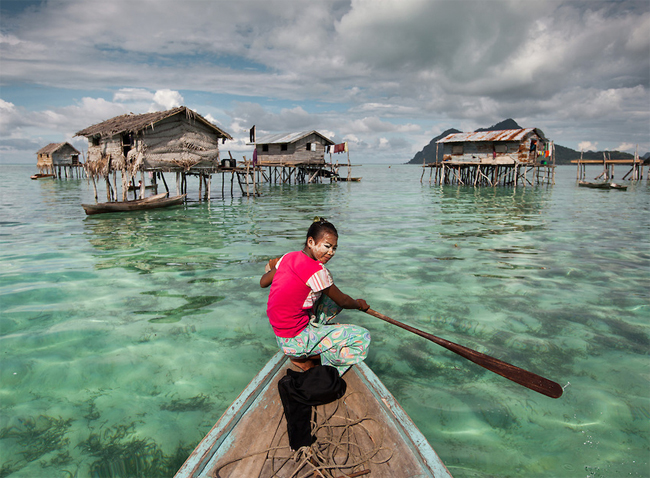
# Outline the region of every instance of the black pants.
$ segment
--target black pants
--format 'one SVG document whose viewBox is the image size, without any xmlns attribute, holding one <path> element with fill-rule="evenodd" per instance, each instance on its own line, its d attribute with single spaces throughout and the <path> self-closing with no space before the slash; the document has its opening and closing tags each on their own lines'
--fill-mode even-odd
<svg viewBox="0 0 650 478">
<path fill-rule="evenodd" d="M 315 440 L 311 432 L 311 418 L 312 406 L 324 405 L 340 398 L 346 393 L 346 383 L 340 376 L 336 367 L 319 365 L 304 372 L 297 372 L 288 368 L 286 376 L 281 379 L 278 384 L 279 393 L 281 398 L 287 422 L 287 428 L 290 447 L 294 450 L 298 450 L 301 446 L 310 446 Z"/>
</svg>

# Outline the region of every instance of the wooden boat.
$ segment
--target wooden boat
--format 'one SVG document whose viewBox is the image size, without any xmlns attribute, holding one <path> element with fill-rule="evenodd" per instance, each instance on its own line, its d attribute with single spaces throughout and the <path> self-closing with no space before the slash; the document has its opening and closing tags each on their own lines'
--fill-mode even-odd
<svg viewBox="0 0 650 478">
<path fill-rule="evenodd" d="M 363 363 L 353 366 L 343 377 L 347 384 L 345 397 L 326 405 L 315 407 L 316 425 L 313 431 L 317 439 L 308 451 L 317 453 L 304 455 L 291 450 L 288 443 L 286 422 L 277 385 L 288 367 L 294 367 L 281 352 L 277 352 L 226 411 L 177 472 L 174 478 L 241 477 L 251 478 L 320 476 L 327 477 L 350 477 L 366 475 L 375 478 L 426 477 L 451 478 L 451 474 L 410 418 L 373 372 Z"/>
<path fill-rule="evenodd" d="M 117 202 L 109 202 L 93 204 L 81 204 L 87 215 L 115 212 L 122 212 L 142 210 L 166 207 L 181 204 L 185 198 L 185 194 L 179 196 L 167 197 L 168 193 L 163 193 L 151 196 L 143 199 Z"/>
<path fill-rule="evenodd" d="M 578 185 L 581 187 L 595 188 L 598 189 L 610 189 L 609 183 L 605 182 L 591 183 L 593 182 L 583 181 L 579 181 Z"/>
<path fill-rule="evenodd" d="M 363 178 L 359 177 L 349 177 L 351 178 L 343 177 L 339 177 L 338 176 L 337 181 L 350 182 L 358 182 Z"/>
<path fill-rule="evenodd" d="M 55 174 L 47 173 L 49 174 L 42 173 L 38 173 L 31 176 L 31 179 L 34 180 L 46 178 L 55 178 L 56 176 Z"/>
<path fill-rule="evenodd" d="M 604 182 L 600 182 L 594 183 L 586 181 L 579 181 L 578 185 L 581 187 L 586 187 L 600 189 L 613 189 L 626 190 L 627 186 L 616 183 Z"/>
</svg>

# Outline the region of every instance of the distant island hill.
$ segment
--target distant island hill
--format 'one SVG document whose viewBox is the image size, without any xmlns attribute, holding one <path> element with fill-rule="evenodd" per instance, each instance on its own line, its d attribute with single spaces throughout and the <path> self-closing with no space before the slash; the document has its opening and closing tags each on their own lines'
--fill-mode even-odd
<svg viewBox="0 0 650 478">
<path fill-rule="evenodd" d="M 420 151 L 409 161 L 405 164 L 416 164 L 431 163 L 436 162 L 436 143 L 450 134 L 461 133 L 463 132 L 452 127 L 431 140 L 429 144 Z M 557 165 L 566 165 L 571 164 L 571 160 L 579 159 L 581 156 L 581 152 L 555 144 L 555 156 Z M 522 129 L 515 120 L 510 118 L 489 127 L 477 129 L 476 132 Z M 634 155 L 629 153 L 616 151 L 607 151 L 607 154 L 613 159 L 633 159 Z M 586 159 L 603 160 L 603 151 L 596 152 L 589 151 L 582 153 L 582 158 Z M 438 150 L 438 162 L 442 161 L 443 155 L 443 149 L 441 146 Z M 650 160 L 650 152 L 642 156 L 646 161 Z"/>
</svg>

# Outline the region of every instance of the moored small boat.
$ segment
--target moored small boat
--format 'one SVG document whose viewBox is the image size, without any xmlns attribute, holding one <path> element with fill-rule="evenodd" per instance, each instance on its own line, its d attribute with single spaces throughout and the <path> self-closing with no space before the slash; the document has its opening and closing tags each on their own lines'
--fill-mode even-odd
<svg viewBox="0 0 650 478">
<path fill-rule="evenodd" d="M 451 478 L 451 474 L 410 418 L 373 372 L 363 363 L 353 366 L 343 377 L 347 384 L 347 391 L 341 399 L 326 405 L 315 407 L 315 425 L 312 430 L 317 440 L 307 451 L 293 452 L 288 443 L 286 422 L 277 385 L 288 367 L 293 367 L 282 353 L 278 352 L 265 366 L 227 410 L 201 442 L 176 474 L 175 478 L 239 477 L 256 478 L 304 476 L 348 477 L 365 475 L 377 478 L 424 477 Z"/>
<path fill-rule="evenodd" d="M 596 182 L 596 183 L 585 181 L 579 181 L 578 184 L 580 187 L 584 187 L 600 189 L 611 189 L 626 190 L 627 186 L 616 183 L 610 182 Z"/>
<path fill-rule="evenodd" d="M 49 174 L 43 173 L 38 173 L 31 176 L 31 179 L 35 180 L 39 179 L 48 178 L 55 178 L 56 176 L 55 174 L 47 173 Z"/>
<path fill-rule="evenodd" d="M 162 193 L 160 194 L 137 200 L 109 202 L 93 204 L 81 204 L 87 215 L 115 212 L 122 212 L 142 210 L 152 209 L 166 207 L 181 204 L 185 198 L 185 194 L 179 196 L 167 197 L 168 193 Z"/>
<path fill-rule="evenodd" d="M 578 184 L 581 187 L 585 187 L 599 189 L 610 189 L 610 184 L 606 182 L 600 182 L 596 183 L 585 181 L 579 181 Z"/>
<path fill-rule="evenodd" d="M 337 181 L 347 182 L 345 181 L 352 182 L 357 182 L 361 181 L 362 178 L 360 177 L 349 177 L 351 178 L 343 177 L 339 177 L 338 176 Z"/>
</svg>

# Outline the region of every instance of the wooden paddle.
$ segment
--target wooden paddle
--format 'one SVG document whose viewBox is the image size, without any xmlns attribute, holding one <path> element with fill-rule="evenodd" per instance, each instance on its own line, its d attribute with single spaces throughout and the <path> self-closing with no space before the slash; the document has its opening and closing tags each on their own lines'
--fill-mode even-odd
<svg viewBox="0 0 650 478">
<path fill-rule="evenodd" d="M 425 332 L 395 320 L 371 309 L 364 311 L 375 317 L 402 328 L 427 339 L 485 368 L 525 387 L 552 398 L 559 398 L 563 393 L 563 388 L 557 383 L 533 373 L 507 363 L 495 358 L 454 343 Z"/>
</svg>

